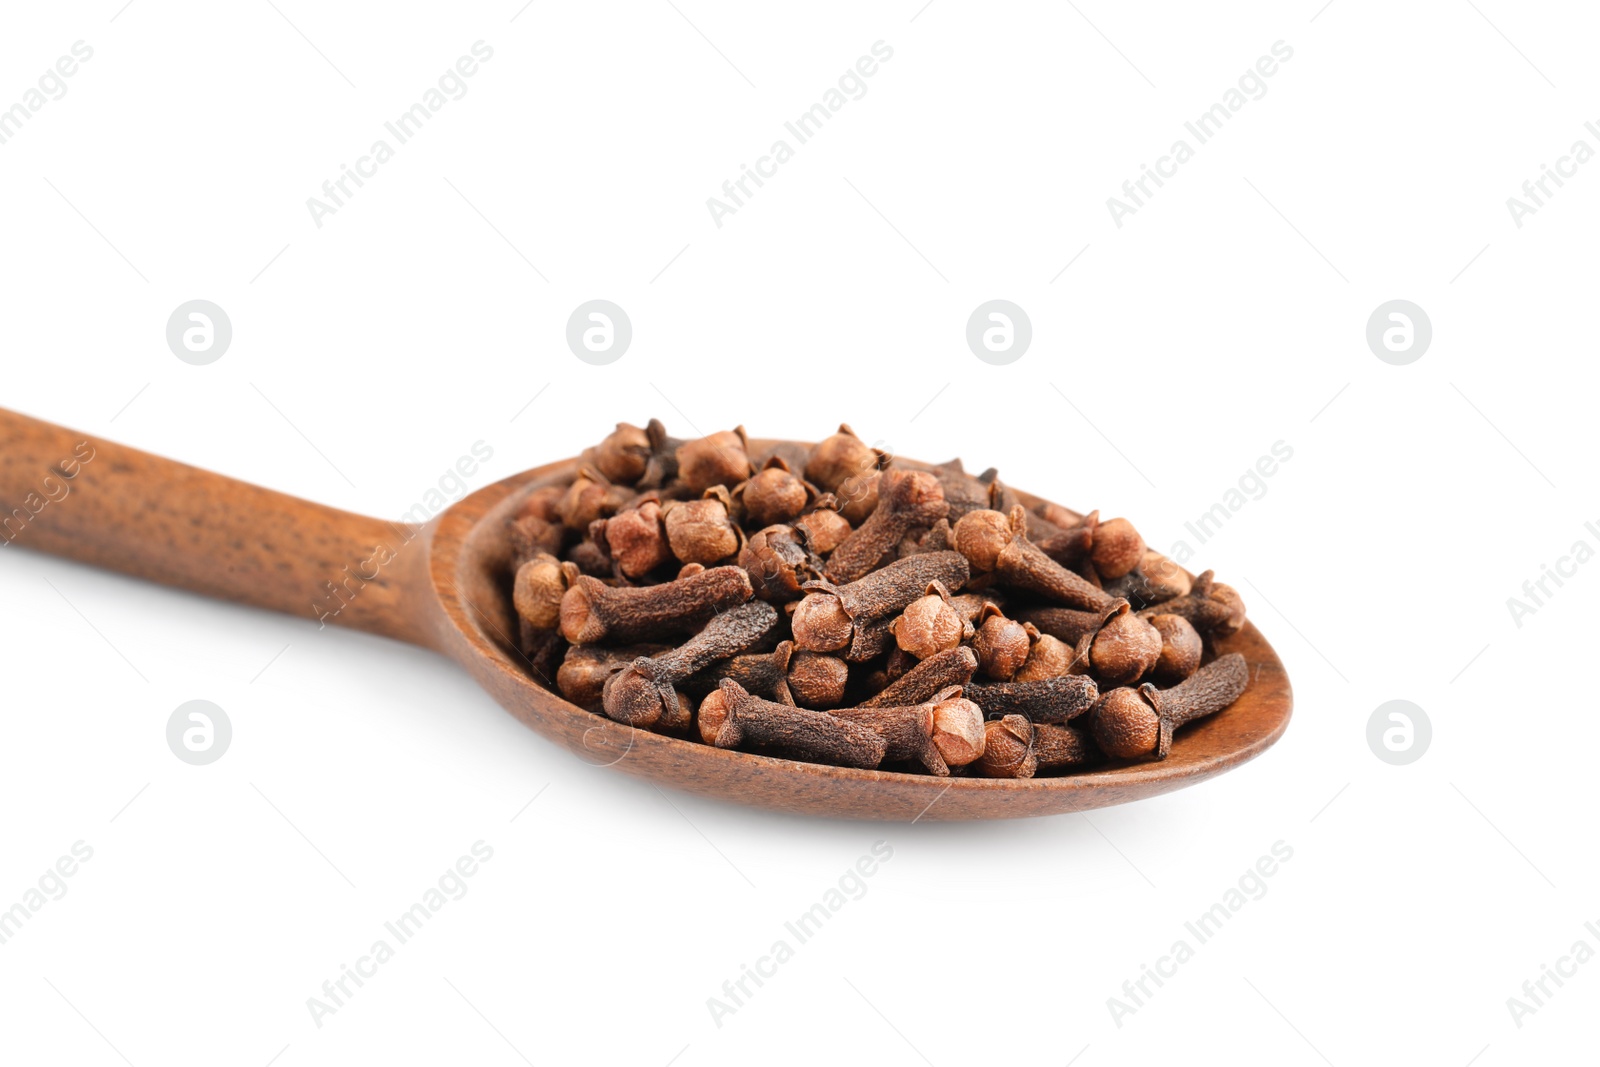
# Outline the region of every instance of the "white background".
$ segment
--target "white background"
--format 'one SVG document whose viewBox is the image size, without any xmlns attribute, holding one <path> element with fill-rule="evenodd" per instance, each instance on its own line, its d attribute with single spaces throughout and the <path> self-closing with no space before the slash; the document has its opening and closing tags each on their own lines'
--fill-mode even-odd
<svg viewBox="0 0 1600 1067">
<path fill-rule="evenodd" d="M 520 727 L 449 662 L 387 641 L 215 603 L 10 548 L 0 553 L 4 670 L 0 907 L 10 906 L 79 839 L 94 856 L 0 953 L 0 1058 L 9 1063 L 152 1064 L 885 1062 L 1521 1063 L 1589 1057 L 1600 964 L 1585 965 L 1518 1027 L 1506 1002 L 1600 921 L 1592 837 L 1592 564 L 1516 625 L 1505 603 L 1600 520 L 1592 485 L 1594 247 L 1600 163 L 1584 168 L 1519 229 L 1505 202 L 1600 119 L 1594 14 L 1582 5 L 1473 2 L 1148 5 L 811 4 L 779 11 L 709 1 L 342 4 L 104 0 L 10 9 L 0 39 L 0 107 L 15 103 L 79 39 L 94 56 L 0 151 L 4 406 L 349 510 L 396 518 L 480 439 L 495 449 L 472 489 L 595 442 L 619 419 L 817 439 L 843 420 L 910 457 L 966 460 L 1072 506 L 1131 516 L 1158 549 L 1182 540 L 1236 587 L 1288 665 L 1298 704 L 1285 739 L 1255 763 L 1198 788 L 1091 815 L 985 825 L 867 825 L 788 818 L 687 797 L 584 764 Z M 319 1028 L 306 1003 L 479 839 L 495 850 L 468 888 Z M 720 230 L 704 204 L 881 39 L 894 58 Z M 320 230 L 305 205 L 481 38 L 494 58 Z M 1281 39 L 1294 58 L 1120 230 L 1105 205 Z M 719 1028 L 706 1006 L 879 839 L 894 849 L 866 889 Z M 1294 858 L 1120 1027 L 1107 1005 L 1280 840 Z M 1409 367 L 1380 363 L 1363 338 L 1372 309 L 1395 297 L 1418 302 L 1433 320 L 1433 346 Z M 567 315 L 596 296 L 628 310 L 635 341 L 618 363 L 593 368 L 565 349 Z M 963 341 L 968 314 L 996 296 L 1028 310 L 1033 347 L 1009 367 L 980 364 Z M 167 716 L 195 697 L 226 708 L 235 737 L 219 763 L 191 768 L 166 749 Z M 194 297 L 226 308 L 235 340 L 216 364 L 187 366 L 165 347 L 167 315 Z M 1367 718 L 1389 699 L 1414 700 L 1433 721 L 1432 747 L 1411 766 L 1388 766 L 1367 748 Z M 1294 457 L 1203 547 L 1183 531 L 1280 440 Z"/>
</svg>

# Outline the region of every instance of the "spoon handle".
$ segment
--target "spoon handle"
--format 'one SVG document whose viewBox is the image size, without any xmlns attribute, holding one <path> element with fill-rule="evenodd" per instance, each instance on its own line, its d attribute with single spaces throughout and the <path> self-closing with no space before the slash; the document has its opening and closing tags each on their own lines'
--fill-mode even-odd
<svg viewBox="0 0 1600 1067">
<path fill-rule="evenodd" d="M 0 408 L 0 552 L 29 548 L 219 598 L 293 614 L 326 625 L 339 625 L 430 647 L 439 645 L 426 610 L 428 534 L 423 527 L 357 516 L 163 458 Z"/>
</svg>

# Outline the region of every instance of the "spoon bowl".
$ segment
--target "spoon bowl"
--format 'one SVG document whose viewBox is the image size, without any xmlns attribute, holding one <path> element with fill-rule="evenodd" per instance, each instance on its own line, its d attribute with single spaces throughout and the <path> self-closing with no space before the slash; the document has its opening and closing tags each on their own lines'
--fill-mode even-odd
<svg viewBox="0 0 1600 1067">
<path fill-rule="evenodd" d="M 328 508 L 0 409 L 0 502 L 30 501 L 5 516 L 0 544 L 18 544 L 233 601 L 301 615 L 317 625 L 338 625 L 392 637 L 449 656 L 518 719 L 582 759 L 688 792 L 793 813 L 841 818 L 911 821 L 1007 818 L 1089 810 L 1153 796 L 1205 780 L 1254 758 L 1281 737 L 1291 715 L 1291 688 L 1279 658 L 1252 623 L 1216 644 L 1218 653 L 1243 653 L 1251 672 L 1250 687 L 1230 708 L 1180 730 L 1167 760 L 1105 766 L 1088 773 L 1020 780 L 934 776 L 836 767 L 733 751 L 626 727 L 574 705 L 538 683 L 516 644 L 517 621 L 510 601 L 508 519 L 531 490 L 571 479 L 579 461 L 570 459 L 523 472 L 478 490 L 421 523 L 390 523 Z M 752 453 L 772 443 L 751 441 Z M 1018 493 L 1031 508 L 1039 499 Z"/>
</svg>

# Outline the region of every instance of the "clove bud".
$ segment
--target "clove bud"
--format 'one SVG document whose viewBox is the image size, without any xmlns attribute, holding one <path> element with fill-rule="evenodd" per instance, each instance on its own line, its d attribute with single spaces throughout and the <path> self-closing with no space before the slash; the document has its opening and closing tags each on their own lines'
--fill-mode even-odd
<svg viewBox="0 0 1600 1067">
<path fill-rule="evenodd" d="M 879 766 L 887 754 L 887 741 L 869 726 L 841 719 L 827 712 L 807 710 L 763 700 L 748 693 L 737 682 L 726 680 L 700 704 L 698 720 L 701 737 L 706 743 L 724 749 L 748 746 L 807 761 L 870 769 Z"/>
<path fill-rule="evenodd" d="M 867 575 L 888 555 L 895 550 L 906 533 L 914 527 L 930 526 L 945 516 L 948 507 L 937 479 L 926 472 L 894 469 L 884 472 L 877 505 L 869 517 L 836 548 L 828 559 L 825 575 L 834 583 L 847 583 Z"/>
<path fill-rule="evenodd" d="M 1085 767 L 1100 762 L 1101 757 L 1083 732 L 1072 726 L 1031 723 L 1021 716 L 1009 716 L 985 723 L 986 751 L 979 765 L 980 772 L 989 777 L 1008 778 L 1030 778 L 1038 774 Z"/>
<path fill-rule="evenodd" d="M 727 559 L 739 551 L 743 543 L 743 532 L 730 520 L 731 496 L 725 488 L 719 485 L 705 491 L 701 500 L 673 501 L 662 512 L 666 536 L 673 555 L 683 563 L 697 563 L 710 566 Z"/>
<path fill-rule="evenodd" d="M 920 660 L 954 648 L 973 636 L 973 625 L 963 618 L 952 605 L 949 591 L 938 580 L 929 583 L 925 595 L 913 601 L 889 626 L 899 648 Z"/>
<path fill-rule="evenodd" d="M 1099 688 L 1093 679 L 1082 675 L 1066 675 L 1029 682 L 1012 682 L 988 684 L 972 683 L 966 687 L 965 694 L 981 708 L 988 719 L 1003 718 L 1010 715 L 1020 715 L 1034 722 L 1047 723 L 1065 722 L 1091 711 L 1099 697 Z"/>
<path fill-rule="evenodd" d="M 640 587 L 608 587 L 597 579 L 584 575 L 575 576 L 560 605 L 560 626 L 564 637 L 573 644 L 587 644 L 602 641 L 627 643 L 693 633 L 719 612 L 743 603 L 754 595 L 749 576 L 741 568 L 728 566 L 704 570 L 659 585 Z"/>
<path fill-rule="evenodd" d="M 620 575 L 629 579 L 641 578 L 672 558 L 663 522 L 661 504 L 652 494 L 636 502 L 603 522 L 601 530 L 610 555 Z"/>
<path fill-rule="evenodd" d="M 730 658 L 756 644 L 778 624 L 777 610 L 763 601 L 752 601 L 713 617 L 700 632 L 672 651 L 650 658 L 640 658 L 605 682 L 603 694 L 603 710 L 613 720 L 641 728 L 680 728 L 688 725 L 688 718 L 679 714 L 680 702 L 674 687 L 718 660 Z"/>
<path fill-rule="evenodd" d="M 1026 510 L 1017 504 L 1008 516 L 992 510 L 973 511 L 962 517 L 953 528 L 956 549 L 966 557 L 975 572 L 994 574 L 997 581 L 1011 588 L 1032 593 L 1069 607 L 1101 611 L 1109 609 L 1116 601 L 1101 590 L 1049 557 L 1027 538 L 1028 519 Z"/>
<path fill-rule="evenodd" d="M 720 431 L 699 439 L 686 442 L 679 446 L 676 452 L 679 478 L 692 493 L 699 494 L 715 486 L 734 486 L 746 480 L 752 471 L 747 449 L 747 440 L 744 428 L 740 426 L 730 431 Z"/>
<path fill-rule="evenodd" d="M 570 575 L 560 562 L 550 555 L 541 553 L 518 567 L 514 581 L 513 604 L 518 616 L 535 631 L 549 632 L 558 629 L 561 602 L 570 581 Z"/>
<path fill-rule="evenodd" d="M 854 475 L 879 468 L 887 458 L 886 454 L 869 446 L 858 437 L 848 425 L 841 424 L 837 432 L 816 445 L 807 459 L 804 472 L 805 478 L 826 492 L 835 492 L 844 481 Z"/>
<path fill-rule="evenodd" d="M 1147 683 L 1137 690 L 1122 687 L 1106 693 L 1095 706 L 1091 723 L 1095 742 L 1107 755 L 1124 759 L 1164 759 L 1169 754 L 1173 732 L 1184 724 L 1228 707 L 1247 687 L 1249 670 L 1242 655 L 1231 652 L 1202 667 L 1179 685 L 1163 690 Z"/>
<path fill-rule="evenodd" d="M 782 457 L 774 456 L 767 461 L 765 467 L 734 490 L 734 496 L 743 507 L 747 521 L 754 525 L 763 527 L 790 523 L 802 514 L 811 495 L 805 483 L 795 475 Z"/>
<path fill-rule="evenodd" d="M 1207 570 L 1195 579 L 1188 594 L 1165 601 L 1154 607 L 1145 609 L 1140 615 L 1171 614 L 1182 616 L 1204 637 L 1214 638 L 1230 636 L 1242 628 L 1247 613 L 1241 597 L 1230 585 L 1214 582 L 1214 571 Z"/>
<path fill-rule="evenodd" d="M 751 579 L 756 596 L 773 603 L 783 603 L 801 598 L 803 584 L 819 578 L 823 563 L 809 550 L 806 537 L 799 526 L 774 525 L 766 527 L 750 537 L 738 556 L 738 565 L 744 569 Z"/>
<path fill-rule="evenodd" d="M 855 581 L 838 586 L 827 580 L 807 582 L 803 587 L 808 592 L 795 611 L 792 624 L 797 645 L 810 651 L 827 652 L 850 648 L 860 629 L 888 631 L 888 619 L 904 610 L 914 599 L 925 594 L 931 582 L 939 582 L 947 589 L 959 588 L 969 579 L 968 563 L 958 552 L 924 553 L 893 562 Z"/>
<path fill-rule="evenodd" d="M 640 644 L 611 648 L 600 646 L 570 646 L 556 674 L 557 687 L 567 700 L 590 711 L 601 712 L 603 705 L 603 691 L 605 683 L 612 675 L 642 657 L 650 657 L 669 650 L 666 646 L 655 644 Z"/>
<path fill-rule="evenodd" d="M 860 703 L 862 707 L 888 706 L 923 702 L 935 693 L 952 686 L 966 686 L 977 669 L 977 657 L 970 648 L 963 646 L 924 659 L 871 698 Z"/>
<path fill-rule="evenodd" d="M 1029 633 L 1023 624 L 1005 617 L 997 606 L 987 603 L 980 613 L 972 643 L 980 668 L 988 678 L 998 681 L 1011 680 L 1029 659 L 1032 647 Z"/>
<path fill-rule="evenodd" d="M 1197 631 L 1184 617 L 1172 614 L 1157 614 L 1148 621 L 1160 636 L 1162 649 L 1151 671 L 1153 679 L 1166 685 L 1173 685 L 1192 675 L 1199 666 L 1203 651 L 1203 642 Z"/>
</svg>

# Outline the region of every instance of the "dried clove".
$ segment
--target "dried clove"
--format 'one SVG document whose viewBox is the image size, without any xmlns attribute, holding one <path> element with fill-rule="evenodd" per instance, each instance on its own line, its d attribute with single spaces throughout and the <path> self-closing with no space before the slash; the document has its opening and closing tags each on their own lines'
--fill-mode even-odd
<svg viewBox="0 0 1600 1067">
<path fill-rule="evenodd" d="M 887 458 L 885 453 L 869 446 L 858 437 L 848 425 L 841 424 L 838 431 L 815 446 L 808 457 L 804 469 L 805 479 L 827 492 L 835 492 L 849 477 L 882 467 Z"/>
<path fill-rule="evenodd" d="M 973 511 L 962 517 L 954 527 L 955 546 L 967 559 L 976 573 L 992 573 L 1001 584 L 1038 595 L 1067 606 L 1087 610 L 1107 610 L 1117 601 L 1048 556 L 1027 538 L 1028 521 L 1026 510 L 1019 505 L 1012 508 L 1009 516 L 991 510 Z"/>
<path fill-rule="evenodd" d="M 1104 583 L 1106 593 L 1128 599 L 1136 612 L 1191 592 L 1192 581 L 1186 572 L 1174 562 L 1159 553 L 1147 549 L 1138 567 L 1120 578 Z"/>
<path fill-rule="evenodd" d="M 627 423 L 618 422 L 614 431 L 593 450 L 593 466 L 612 483 L 633 485 L 645 475 L 652 452 L 650 437 L 644 429 Z"/>
<path fill-rule="evenodd" d="M 1032 723 L 1020 716 L 1009 716 L 985 723 L 986 752 L 978 767 L 985 776 L 1004 778 L 1030 778 L 1038 774 L 1090 766 L 1102 760 L 1086 734 L 1073 726 Z"/>
<path fill-rule="evenodd" d="M 598 579 L 611 577 L 614 569 L 614 563 L 604 542 L 595 540 L 591 537 L 583 540 L 569 548 L 564 558 L 575 566 L 583 574 Z M 605 520 L 596 520 L 596 526 Z"/>
<path fill-rule="evenodd" d="M 902 540 L 897 553 L 899 558 L 926 552 L 951 550 L 953 546 L 951 536 L 951 527 L 948 518 L 942 518 L 931 527 L 925 530 L 912 530 Z"/>
<path fill-rule="evenodd" d="M 560 609 L 560 626 L 564 637 L 575 645 L 603 641 L 627 643 L 693 633 L 719 612 L 751 600 L 754 591 L 748 574 L 740 567 L 726 566 L 704 570 L 655 586 L 612 588 L 589 576 L 577 575 L 563 597 Z"/>
<path fill-rule="evenodd" d="M 638 579 L 670 560 L 672 555 L 662 517 L 663 513 L 659 501 L 654 494 L 648 494 L 604 521 L 600 530 L 611 558 L 619 574 L 626 579 Z"/>
<path fill-rule="evenodd" d="M 638 644 L 619 647 L 573 645 L 569 647 L 555 677 L 557 687 L 566 699 L 590 711 L 598 712 L 602 711 L 603 689 L 608 678 L 641 657 L 650 657 L 669 650 L 668 646 L 657 644 Z"/>
<path fill-rule="evenodd" d="M 785 460 L 778 456 L 773 456 L 760 471 L 736 488 L 733 495 L 744 510 L 747 521 L 754 525 L 764 527 L 791 522 L 802 514 L 813 494 L 804 481 L 793 473 Z"/>
<path fill-rule="evenodd" d="M 980 668 L 987 677 L 996 681 L 1007 681 L 1012 679 L 1028 660 L 1033 643 L 1027 630 L 1023 624 L 1005 617 L 996 605 L 989 603 L 981 610 L 972 640 Z"/>
<path fill-rule="evenodd" d="M 541 553 L 523 564 L 516 572 L 513 591 L 513 605 L 520 618 L 537 632 L 552 632 L 558 628 L 561 601 L 573 575 L 553 556 Z"/>
<path fill-rule="evenodd" d="M 920 703 L 930 698 L 933 694 L 951 686 L 967 686 L 978 666 L 977 657 L 970 648 L 962 646 L 935 655 L 923 660 L 872 697 L 861 702 L 861 707 L 873 707 Z"/>
<path fill-rule="evenodd" d="M 639 489 L 657 489 L 665 486 L 677 479 L 679 472 L 677 450 L 686 442 L 669 436 L 663 423 L 658 419 L 651 419 L 645 429 L 650 451 L 645 471 L 636 484 Z"/>
<path fill-rule="evenodd" d="M 1082 675 L 1065 675 L 1031 682 L 971 683 L 965 689 L 965 694 L 981 708 L 988 719 L 996 719 L 1011 715 L 1020 715 L 1034 722 L 1059 723 L 1069 721 L 1092 710 L 1100 696 L 1099 688 L 1093 679 Z"/>
<path fill-rule="evenodd" d="M 837 500 L 830 494 L 824 494 L 807 514 L 798 519 L 793 525 L 795 530 L 805 535 L 809 546 L 818 556 L 826 557 L 848 538 L 852 531 L 852 525 L 838 511 Z"/>
<path fill-rule="evenodd" d="M 1182 616 L 1204 637 L 1213 638 L 1229 636 L 1237 632 L 1244 624 L 1246 612 L 1241 596 L 1230 585 L 1214 582 L 1214 571 L 1207 570 L 1195 579 L 1188 594 L 1165 601 L 1154 607 L 1145 609 L 1140 615 L 1171 614 Z"/>
<path fill-rule="evenodd" d="M 511 568 L 513 575 L 521 564 L 541 553 L 558 556 L 566 542 L 568 534 L 561 515 L 561 504 L 569 488 L 562 485 L 544 485 L 530 491 L 521 501 L 507 522 L 507 536 L 511 551 Z"/>
<path fill-rule="evenodd" d="M 733 679 L 752 694 L 784 704 L 809 708 L 838 707 L 843 701 L 848 675 L 847 664 L 835 657 L 795 650 L 792 641 L 781 641 L 771 653 L 739 655 L 712 665 L 686 681 L 682 687 L 693 697 L 703 697 L 718 686 L 723 678 Z"/>
<path fill-rule="evenodd" d="M 1173 685 L 1192 675 L 1199 666 L 1203 651 L 1203 641 L 1192 625 L 1182 616 L 1171 614 L 1157 614 L 1148 620 L 1161 638 L 1161 652 L 1151 671 L 1152 679 L 1165 685 Z"/>
<path fill-rule="evenodd" d="M 807 651 L 797 651 L 791 659 L 786 679 L 789 690 L 796 704 L 801 707 L 816 709 L 836 708 L 843 703 L 849 678 L 848 665 L 838 657 Z"/>
<path fill-rule="evenodd" d="M 1074 646 L 1074 671 L 1091 671 L 1108 686 L 1127 685 L 1136 682 L 1154 666 L 1161 652 L 1161 636 L 1145 620 L 1129 613 L 1127 602 L 1118 600 L 1107 611 L 1084 611 L 1051 607 L 1023 609 L 1017 615 L 1040 631 Z"/>
<path fill-rule="evenodd" d="M 1129 688 L 1112 689 L 1098 701 L 1090 721 L 1095 742 L 1107 755 L 1124 759 L 1164 759 L 1169 754 L 1173 732 L 1184 724 L 1230 706 L 1247 687 L 1249 670 L 1242 655 L 1233 652 L 1206 664 L 1179 685 L 1163 690 L 1147 683 L 1136 690 Z"/>
<path fill-rule="evenodd" d="M 692 697 L 701 698 L 718 687 L 723 678 L 734 680 L 752 694 L 793 706 L 796 702 L 788 685 L 788 673 L 795 649 L 792 641 L 781 641 L 772 652 L 738 655 L 714 664 L 685 680 L 681 688 Z"/>
<path fill-rule="evenodd" d="M 1009 715 L 1002 718 L 985 722 L 985 752 L 978 764 L 978 770 L 983 776 L 992 778 L 1029 779 L 1036 775 L 1037 759 L 1033 747 L 1034 727 L 1028 719 L 1020 715 Z"/>
<path fill-rule="evenodd" d="M 925 595 L 913 601 L 889 626 L 899 648 L 920 660 L 956 647 L 974 636 L 973 625 L 952 606 L 950 593 L 941 582 L 935 581 L 928 585 Z"/>
<path fill-rule="evenodd" d="M 1080 524 L 1038 541 L 1040 549 L 1067 567 L 1088 566 L 1098 578 L 1107 580 L 1120 578 L 1132 572 L 1140 563 L 1146 551 L 1144 539 L 1127 519 L 1119 518 L 1101 521 L 1097 510 L 1087 515 Z"/>
<path fill-rule="evenodd" d="M 803 594 L 802 585 L 820 577 L 822 563 L 809 548 L 806 536 L 799 526 L 774 525 L 759 531 L 750 537 L 738 556 L 738 563 L 749 575 L 757 597 L 775 603 L 783 603 L 800 598 Z"/>
<path fill-rule="evenodd" d="M 904 610 L 916 597 L 924 595 L 930 583 L 938 581 L 948 589 L 958 589 L 967 581 L 970 572 L 966 559 L 956 552 L 918 554 L 889 564 L 853 582 L 837 585 L 825 579 L 804 584 L 807 594 L 796 609 L 792 621 L 796 643 L 802 648 L 823 653 L 849 648 L 858 626 L 881 621 L 886 633 L 889 618 Z"/>
<path fill-rule="evenodd" d="M 827 561 L 826 576 L 834 583 L 847 583 L 865 576 L 896 548 L 907 531 L 918 526 L 930 526 L 945 516 L 947 505 L 937 479 L 923 471 L 891 470 L 883 473 L 883 483 L 876 508 L 868 519 L 853 531 L 833 552 Z"/>
<path fill-rule="evenodd" d="M 699 494 L 715 486 L 733 487 L 750 477 L 751 466 L 747 450 L 747 439 L 744 428 L 740 426 L 730 431 L 720 431 L 699 439 L 683 443 L 677 450 L 678 477 L 692 493 Z"/>
<path fill-rule="evenodd" d="M 1089 668 L 1106 687 L 1131 685 L 1143 677 L 1154 667 L 1162 652 L 1162 639 L 1160 634 L 1146 619 L 1124 611 L 1116 614 L 1091 638 L 1079 642 L 1078 650 L 1080 657 L 1087 647 Z"/>
<path fill-rule="evenodd" d="M 683 563 L 698 563 L 710 566 L 734 556 L 743 545 L 743 532 L 729 519 L 732 502 L 727 489 L 719 485 L 705 491 L 701 499 L 671 502 L 662 512 L 667 540 L 674 556 Z"/>
<path fill-rule="evenodd" d="M 1035 681 L 1073 673 L 1079 663 L 1075 648 L 1047 633 L 1042 633 L 1029 622 L 1024 627 L 1032 643 L 1025 663 L 1012 680 L 1020 682 Z"/>
<path fill-rule="evenodd" d="M 880 501 L 883 473 L 875 469 L 856 474 L 844 480 L 834 492 L 840 514 L 855 527 L 861 525 L 874 513 Z"/>
<path fill-rule="evenodd" d="M 961 460 L 957 458 L 932 467 L 930 471 L 940 483 L 949 507 L 947 518 L 952 524 L 971 511 L 989 509 L 991 496 L 990 484 L 967 473 Z"/>
<path fill-rule="evenodd" d="M 560 519 L 570 529 L 586 531 L 593 521 L 615 514 L 635 495 L 632 489 L 612 483 L 596 470 L 582 466 L 560 503 Z"/>
<path fill-rule="evenodd" d="M 735 656 L 761 641 L 778 623 L 778 612 L 764 601 L 752 601 L 714 616 L 699 632 L 674 650 L 652 658 L 640 658 L 605 682 L 602 707 L 611 719 L 648 730 L 659 725 L 669 730 L 689 725 L 687 718 L 678 715 L 681 706 L 674 687 L 715 662 Z"/>
<path fill-rule="evenodd" d="M 721 749 L 749 746 L 808 761 L 869 769 L 878 767 L 886 756 L 888 745 L 883 736 L 865 724 L 847 721 L 827 712 L 802 709 L 764 700 L 745 691 L 737 682 L 726 680 L 699 705 L 698 722 L 702 740 Z"/>
</svg>

